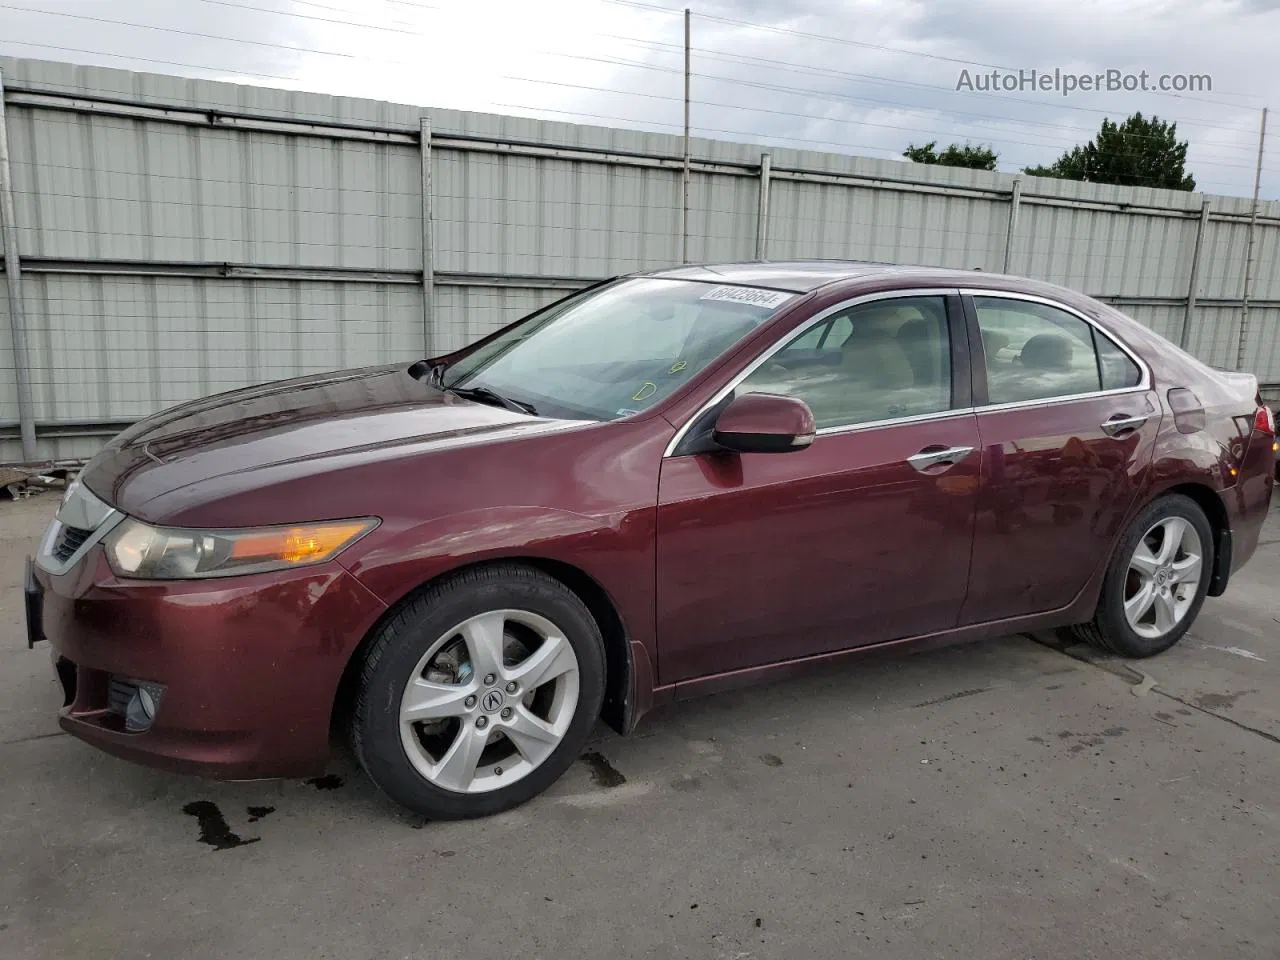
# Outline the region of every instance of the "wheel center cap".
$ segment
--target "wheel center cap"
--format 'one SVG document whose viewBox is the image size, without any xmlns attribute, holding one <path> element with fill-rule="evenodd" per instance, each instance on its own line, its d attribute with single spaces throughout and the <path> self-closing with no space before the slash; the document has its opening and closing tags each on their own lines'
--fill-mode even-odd
<svg viewBox="0 0 1280 960">
<path fill-rule="evenodd" d="M 499 712 L 505 704 L 505 696 L 500 690 L 490 690 L 482 696 L 481 703 L 482 708 L 486 713 L 493 714 Z"/>
<path fill-rule="evenodd" d="M 1158 570 L 1155 577 L 1156 583 L 1159 585 L 1164 585 L 1170 578 L 1170 572 L 1166 569 L 1163 568 Z"/>
</svg>

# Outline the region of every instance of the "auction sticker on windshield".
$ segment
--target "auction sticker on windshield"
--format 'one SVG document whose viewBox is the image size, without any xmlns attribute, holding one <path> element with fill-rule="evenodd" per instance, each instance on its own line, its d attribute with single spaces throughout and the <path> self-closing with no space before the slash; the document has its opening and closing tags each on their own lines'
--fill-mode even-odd
<svg viewBox="0 0 1280 960">
<path fill-rule="evenodd" d="M 714 288 L 698 299 L 702 300 L 725 301 L 773 309 L 794 298 L 795 294 L 749 287 L 721 285 Z"/>
</svg>

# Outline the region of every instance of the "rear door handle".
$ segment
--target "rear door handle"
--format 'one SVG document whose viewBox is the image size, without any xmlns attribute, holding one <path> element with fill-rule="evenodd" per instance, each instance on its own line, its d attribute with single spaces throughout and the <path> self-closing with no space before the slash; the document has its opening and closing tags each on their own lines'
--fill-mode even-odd
<svg viewBox="0 0 1280 960">
<path fill-rule="evenodd" d="M 1100 424 L 1102 431 L 1109 436 L 1114 437 L 1124 432 L 1142 426 L 1150 418 L 1146 415 L 1129 417 L 1119 414 Z"/>
<path fill-rule="evenodd" d="M 973 446 L 941 447 L 927 447 L 920 452 L 907 458 L 907 462 L 918 471 L 922 472 L 934 466 L 945 464 L 952 465 L 960 462 L 973 452 Z"/>
</svg>

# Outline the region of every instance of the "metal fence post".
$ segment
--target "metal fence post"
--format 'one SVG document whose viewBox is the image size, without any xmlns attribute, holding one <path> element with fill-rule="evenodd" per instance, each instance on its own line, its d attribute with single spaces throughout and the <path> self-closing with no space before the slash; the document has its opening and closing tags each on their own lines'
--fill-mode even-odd
<svg viewBox="0 0 1280 960">
<path fill-rule="evenodd" d="M 1189 334 L 1193 321 L 1196 302 L 1198 294 L 1201 259 L 1204 237 L 1208 223 L 1211 200 L 1206 195 L 1202 200 L 1201 210 L 1196 233 L 1184 316 L 1178 340 L 1179 347 L 1186 350 L 1189 342 Z"/>
<path fill-rule="evenodd" d="M 1259 206 L 1259 195 L 1265 143 L 1268 109 L 1262 108 L 1255 177 L 1243 275 L 1242 307 L 1235 370 L 1243 369 L 1248 340 L 1249 308 L 1256 228 Z"/>
<path fill-rule="evenodd" d="M 36 445 L 23 295 L 17 224 L 10 165 L 4 97 L 4 81 L 0 74 L 0 252 L 3 256 L 16 380 L 22 454 L 24 461 L 33 461 L 36 457 Z"/>
<path fill-rule="evenodd" d="M 1014 175 L 1010 201 L 1011 201 L 1004 252 L 1002 272 L 1006 273 L 1010 271 L 1014 241 L 1016 232 L 1020 206 L 1023 179 L 1022 174 Z"/>
<path fill-rule="evenodd" d="M 424 353 L 427 358 L 432 356 L 437 342 L 435 324 L 433 242 L 431 123 L 429 117 L 423 116 L 420 120 L 421 202 L 423 326 Z"/>
<path fill-rule="evenodd" d="M 760 163 L 760 176 L 758 206 L 755 245 L 755 259 L 760 260 L 767 259 L 769 216 L 769 205 L 771 170 L 771 156 L 767 153 L 762 153 Z"/>
</svg>

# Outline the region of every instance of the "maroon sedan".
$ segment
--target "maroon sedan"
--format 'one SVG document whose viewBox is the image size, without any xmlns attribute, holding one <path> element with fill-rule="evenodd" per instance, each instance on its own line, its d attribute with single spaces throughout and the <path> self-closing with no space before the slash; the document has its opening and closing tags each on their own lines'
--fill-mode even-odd
<svg viewBox="0 0 1280 960">
<path fill-rule="evenodd" d="M 1146 657 L 1172 646 L 1254 551 L 1272 491 L 1274 423 L 1252 376 L 1214 371 L 1108 306 L 1058 287 L 989 274 L 819 261 L 687 267 L 613 280 L 572 295 L 458 352 L 430 360 L 316 376 L 231 392 L 154 415 L 115 438 L 70 488 L 27 573 L 30 639 L 51 639 L 66 698 L 61 726 L 111 754 L 226 779 L 311 775 L 325 766 L 332 727 L 346 727 L 368 775 L 392 798 L 430 817 L 466 817 L 502 811 L 543 791 L 574 761 L 599 716 L 624 734 L 655 704 L 826 665 L 850 655 L 1064 627 L 1121 656 Z"/>
</svg>

